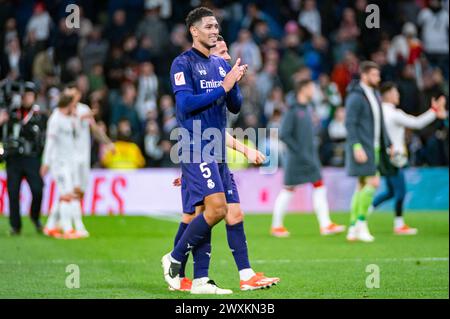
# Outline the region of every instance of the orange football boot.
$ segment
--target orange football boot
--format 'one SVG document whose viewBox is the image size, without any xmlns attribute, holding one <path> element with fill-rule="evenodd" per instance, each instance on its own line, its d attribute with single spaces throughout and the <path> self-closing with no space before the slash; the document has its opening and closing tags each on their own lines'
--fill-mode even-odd
<svg viewBox="0 0 450 319">
<path fill-rule="evenodd" d="M 241 291 L 254 290 L 260 289 L 269 288 L 273 285 L 277 284 L 280 280 L 280 279 L 276 277 L 270 278 L 272 277 L 267 277 L 262 273 L 257 273 L 247 281 L 240 280 L 240 287 Z"/>
</svg>

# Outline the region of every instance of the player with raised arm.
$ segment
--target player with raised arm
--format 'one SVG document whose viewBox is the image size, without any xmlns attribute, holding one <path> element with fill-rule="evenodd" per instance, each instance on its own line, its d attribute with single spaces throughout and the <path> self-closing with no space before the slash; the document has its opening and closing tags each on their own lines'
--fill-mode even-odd
<svg viewBox="0 0 450 319">
<path fill-rule="evenodd" d="M 243 222 L 244 215 L 239 202 L 228 202 L 228 212 L 225 218 L 228 243 L 234 257 L 239 273 L 241 290 L 253 290 L 266 288 L 270 287 L 278 282 L 280 278 L 273 278 L 267 277 L 262 273 L 255 273 L 250 265 Z M 256 165 L 262 164 L 265 160 L 265 156 L 257 150 L 245 145 L 226 132 L 226 146 L 243 154 L 251 162 Z M 186 191 L 182 191 L 183 216 L 174 242 L 175 246 L 188 225 L 196 215 L 200 214 L 205 209 L 202 205 L 197 207 L 189 206 L 189 197 Z M 227 61 L 231 60 L 226 43 L 219 34 L 216 46 L 210 50 L 211 54 L 221 57 Z M 193 282 L 185 275 L 185 266 L 189 255 L 186 255 L 181 267 L 180 274 L 181 281 L 180 290 L 185 291 L 190 291 Z M 238 192 L 233 175 L 231 173 L 233 189 L 227 191 L 235 192 L 235 199 L 239 199 Z M 180 177 L 173 181 L 174 186 L 185 186 Z"/>
<path fill-rule="evenodd" d="M 398 106 L 400 102 L 400 94 L 395 83 L 391 82 L 386 82 L 381 85 L 380 90 L 382 98 L 382 103 L 383 115 L 387 132 L 392 142 L 393 150 L 393 155 L 391 160 L 398 169 L 397 175 L 385 176 L 386 187 L 385 191 L 376 195 L 369 210 L 369 212 L 391 198 L 395 198 L 395 205 L 394 234 L 401 235 L 413 235 L 417 234 L 418 230 L 407 225 L 404 220 L 403 215 L 403 204 L 406 193 L 406 183 L 403 169 L 407 164 L 408 160 L 407 149 L 405 141 L 405 128 L 413 129 L 417 130 L 422 129 L 437 119 L 444 119 L 448 116 L 445 109 L 446 99 L 443 95 L 437 99 L 432 99 L 430 109 L 419 116 L 415 116 L 408 114 L 401 110 Z"/>
<path fill-rule="evenodd" d="M 208 276 L 211 247 L 211 228 L 227 216 L 227 201 L 232 202 L 234 194 L 225 193 L 225 189 L 232 189 L 232 178 L 225 160 L 225 140 L 226 108 L 233 113 L 239 113 L 242 102 L 242 96 L 236 83 L 244 76 L 247 65 L 241 66 L 238 58 L 232 69 L 224 59 L 210 54 L 210 49 L 216 45 L 219 29 L 219 25 L 212 11 L 203 7 L 191 11 L 185 21 L 193 39 L 193 45 L 191 49 L 181 54 L 173 61 L 170 74 L 176 102 L 176 116 L 180 129 L 189 132 L 189 140 L 181 138 L 179 142 L 182 175 L 185 186 L 182 191 L 187 191 L 191 205 L 204 204 L 205 210 L 191 221 L 171 253 L 164 255 L 162 259 L 164 278 L 171 288 L 180 290 L 180 268 L 186 254 L 192 249 L 194 260 L 194 277 L 191 290 L 191 294 L 231 294 L 232 290 L 219 288 Z M 220 140 L 202 139 L 204 131 L 211 128 L 220 130 Z M 215 142 L 220 146 L 212 148 L 207 152 L 206 145 Z"/>
</svg>

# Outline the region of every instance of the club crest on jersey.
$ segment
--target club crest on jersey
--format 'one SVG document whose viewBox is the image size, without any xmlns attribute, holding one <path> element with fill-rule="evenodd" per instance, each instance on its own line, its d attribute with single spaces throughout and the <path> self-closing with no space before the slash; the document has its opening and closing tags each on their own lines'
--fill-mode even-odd
<svg viewBox="0 0 450 319">
<path fill-rule="evenodd" d="M 226 71 L 221 67 L 219 67 L 219 72 L 222 77 L 225 77 L 226 75 Z"/>
<path fill-rule="evenodd" d="M 209 189 L 213 189 L 215 187 L 215 183 L 210 179 L 208 179 L 207 184 L 207 185 Z"/>
<path fill-rule="evenodd" d="M 184 72 L 179 72 L 174 74 L 175 85 L 185 85 L 186 83 L 184 75 Z"/>
</svg>

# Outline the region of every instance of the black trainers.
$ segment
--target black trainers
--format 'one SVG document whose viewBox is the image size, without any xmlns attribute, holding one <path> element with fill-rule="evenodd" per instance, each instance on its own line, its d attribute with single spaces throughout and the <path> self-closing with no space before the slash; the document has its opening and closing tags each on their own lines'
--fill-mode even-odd
<svg viewBox="0 0 450 319">
<path fill-rule="evenodd" d="M 40 221 L 41 220 L 32 220 L 33 223 L 37 233 L 39 234 L 43 234 L 43 227 Z"/>
<path fill-rule="evenodd" d="M 9 233 L 10 236 L 19 236 L 21 233 L 20 229 L 18 229 L 12 228 Z"/>
</svg>

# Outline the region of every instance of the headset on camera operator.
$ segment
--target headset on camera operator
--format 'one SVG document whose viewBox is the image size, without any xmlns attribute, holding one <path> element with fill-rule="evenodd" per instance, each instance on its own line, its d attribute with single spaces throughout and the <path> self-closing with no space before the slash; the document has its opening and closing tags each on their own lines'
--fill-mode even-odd
<svg viewBox="0 0 450 319">
<path fill-rule="evenodd" d="M 30 217 L 36 229 L 39 233 L 43 230 L 39 220 L 43 190 L 43 181 L 39 173 L 41 156 L 45 142 L 45 135 L 47 116 L 40 112 L 39 106 L 35 104 L 36 96 L 36 88 L 33 82 L 8 82 L 0 83 L 0 134 L 1 138 L 0 151 L 0 160 L 6 160 L 7 184 L 9 200 L 11 235 L 19 235 L 21 230 L 20 204 L 19 199 L 20 185 L 23 178 L 28 182 L 33 197 L 31 206 Z"/>
</svg>

